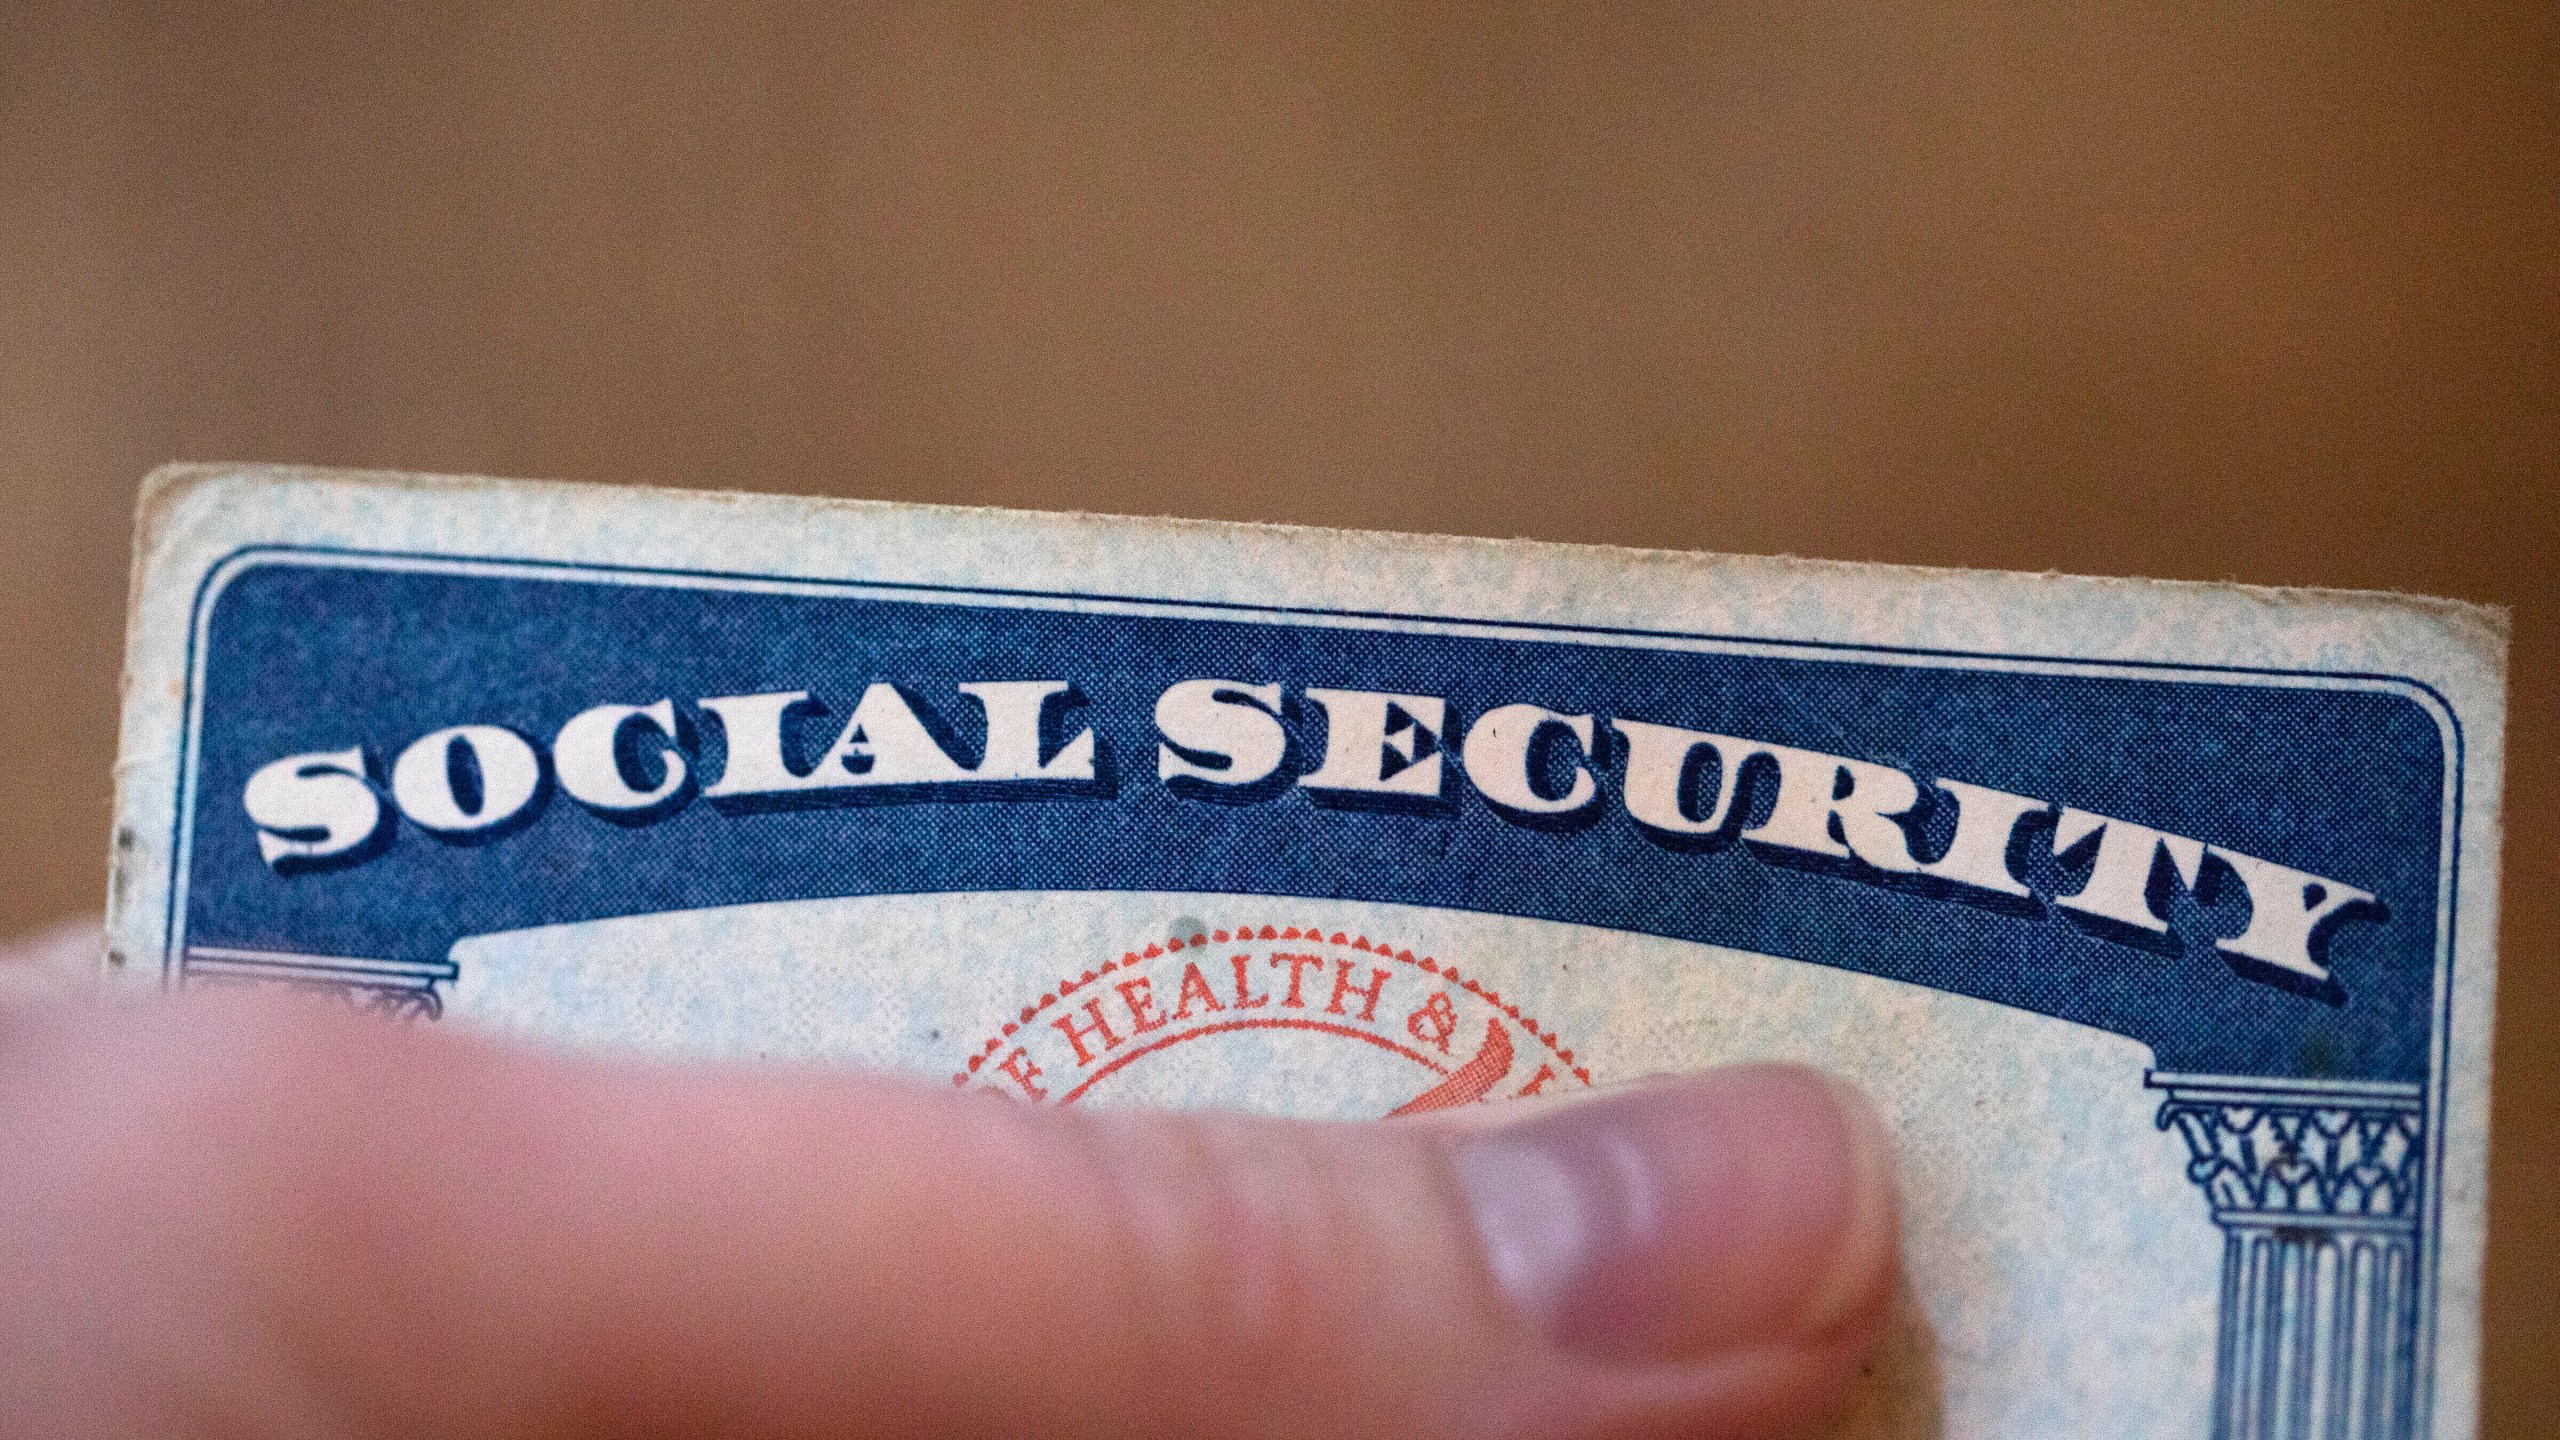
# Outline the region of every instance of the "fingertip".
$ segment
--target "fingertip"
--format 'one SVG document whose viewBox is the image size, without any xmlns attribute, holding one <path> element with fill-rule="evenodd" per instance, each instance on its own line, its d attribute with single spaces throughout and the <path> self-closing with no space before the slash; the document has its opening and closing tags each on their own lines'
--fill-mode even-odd
<svg viewBox="0 0 2560 1440">
<path fill-rule="evenodd" d="M 1853 1324 L 1874 1307 L 1889 1283 L 1896 1222 L 1890 1144 L 1880 1121 L 1858 1092 L 1806 1067 L 1756 1064 L 1624 1092 L 1459 1138 L 1452 1163 L 1496 1285 L 1545 1338 L 1558 1349 L 1625 1360 L 1684 1361 L 1816 1336 Z"/>
<path fill-rule="evenodd" d="M 1884 1313 L 1897 1263 L 1899 1243 L 1899 1192 L 1894 1144 L 1890 1130 L 1864 1090 L 1833 1072 L 1806 1069 L 1828 1089 L 1842 1122 L 1851 1175 L 1849 1213 L 1825 1277 L 1812 1288 L 1799 1328 L 1809 1334 L 1873 1327 Z"/>
</svg>

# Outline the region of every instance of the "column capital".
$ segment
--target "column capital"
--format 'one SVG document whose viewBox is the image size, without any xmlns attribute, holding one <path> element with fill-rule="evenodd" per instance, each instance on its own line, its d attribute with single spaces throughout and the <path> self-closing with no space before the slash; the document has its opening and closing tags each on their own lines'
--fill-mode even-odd
<svg viewBox="0 0 2560 1440">
<path fill-rule="evenodd" d="M 2316 1081 L 2154 1073 L 2145 1082 L 2167 1093 L 2155 1121 L 2160 1129 L 2176 1129 L 2190 1149 L 2189 1177 L 2205 1190 L 2219 1222 L 2412 1228 L 2417 1222 L 2424 1187 L 2423 1090 L 2415 1084 L 2362 1081 Z"/>
<path fill-rule="evenodd" d="M 185 951 L 180 968 L 181 984 L 249 987 L 338 1000 L 353 1009 L 404 1021 L 440 1019 L 443 1003 L 436 986 L 455 980 L 459 967 L 451 960 L 388 960 L 216 947 L 191 947 Z"/>
</svg>

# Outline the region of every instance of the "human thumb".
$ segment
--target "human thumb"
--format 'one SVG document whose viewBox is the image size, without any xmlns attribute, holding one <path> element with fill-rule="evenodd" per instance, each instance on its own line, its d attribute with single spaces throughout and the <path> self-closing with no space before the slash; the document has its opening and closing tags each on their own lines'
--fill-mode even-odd
<svg viewBox="0 0 2560 1440">
<path fill-rule="evenodd" d="M 0 1303 L 0 1429 L 14 1434 L 651 1435 L 1756 1435 L 1784 1432 L 1836 1402 L 1877 1322 L 1893 1269 L 1894 1210 L 1885 1141 L 1862 1100 L 1812 1071 L 1775 1065 L 1727 1069 L 1522 1114 L 1351 1124 L 1043 1109 L 885 1078 L 572 1058 L 431 1030 L 235 1002 L 0 1019 Z"/>
</svg>

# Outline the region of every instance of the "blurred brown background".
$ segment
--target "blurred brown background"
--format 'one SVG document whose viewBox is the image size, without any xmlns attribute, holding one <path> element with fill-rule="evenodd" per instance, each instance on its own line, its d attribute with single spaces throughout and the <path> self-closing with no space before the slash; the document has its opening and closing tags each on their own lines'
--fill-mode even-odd
<svg viewBox="0 0 2560 1440">
<path fill-rule="evenodd" d="M 0 934 L 100 904 L 129 504 L 138 477 L 168 458 L 280 460 L 1258 519 L 1929 563 L 2410 589 L 2516 607 L 2486 1411 L 2491 1436 L 2549 1435 L 2560 1422 L 2560 1109 L 2552 719 L 2560 662 L 2560 22 L 2553 7 L 1967 5 L 1891 15 L 1865 5 L 1170 7 L 489 7 L 61 6 L 0 13 L 0 734 Z"/>
</svg>

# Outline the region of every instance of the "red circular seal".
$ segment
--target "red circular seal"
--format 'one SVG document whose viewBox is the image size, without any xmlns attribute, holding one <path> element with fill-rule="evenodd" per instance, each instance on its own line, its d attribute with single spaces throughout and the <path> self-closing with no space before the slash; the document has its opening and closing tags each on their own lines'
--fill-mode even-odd
<svg viewBox="0 0 2560 1440">
<path fill-rule="evenodd" d="M 1036 1102 L 1070 1106 L 1091 1099 L 1230 1105 L 1304 1113 L 1411 1114 L 1495 1098 L 1534 1095 L 1592 1084 L 1589 1067 L 1552 1029 L 1454 964 L 1367 936 L 1263 923 L 1167 937 L 1074 976 L 1027 1003 L 968 1055 L 952 1083 Z"/>
</svg>

